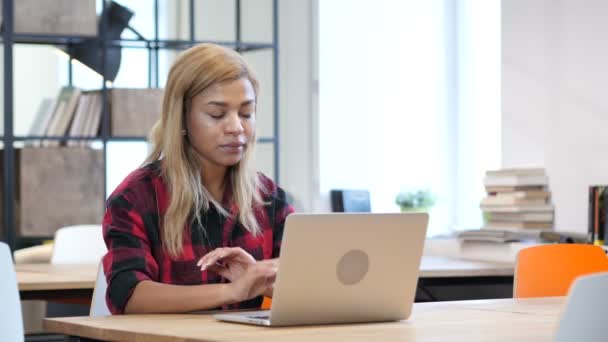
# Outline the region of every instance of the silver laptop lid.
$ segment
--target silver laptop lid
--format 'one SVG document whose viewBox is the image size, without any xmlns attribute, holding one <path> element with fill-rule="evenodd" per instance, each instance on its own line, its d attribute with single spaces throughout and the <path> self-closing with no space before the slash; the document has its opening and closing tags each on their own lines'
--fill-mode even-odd
<svg viewBox="0 0 608 342">
<path fill-rule="evenodd" d="M 409 317 L 416 290 L 419 269 L 429 216 L 424 213 L 375 214 L 367 213 L 333 213 L 329 214 L 293 214 L 287 217 L 281 250 L 279 271 L 275 285 L 271 315 L 271 325 L 280 325 L 361 322 L 367 322 L 405 319 Z"/>
</svg>

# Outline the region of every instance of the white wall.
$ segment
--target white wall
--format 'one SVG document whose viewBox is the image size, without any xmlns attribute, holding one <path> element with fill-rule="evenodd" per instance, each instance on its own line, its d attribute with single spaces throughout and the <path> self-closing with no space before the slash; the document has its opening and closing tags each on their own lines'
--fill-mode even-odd
<svg viewBox="0 0 608 342">
<path fill-rule="evenodd" d="M 601 0 L 509 0 L 502 3 L 502 163 L 504 167 L 531 165 L 546 166 L 549 178 L 549 184 L 556 210 L 556 229 L 580 232 L 587 232 L 587 187 L 592 184 L 608 184 L 608 140 L 606 136 L 608 125 L 608 101 L 606 81 L 608 77 L 608 45 L 606 41 L 608 29 L 608 2 Z"/>
</svg>

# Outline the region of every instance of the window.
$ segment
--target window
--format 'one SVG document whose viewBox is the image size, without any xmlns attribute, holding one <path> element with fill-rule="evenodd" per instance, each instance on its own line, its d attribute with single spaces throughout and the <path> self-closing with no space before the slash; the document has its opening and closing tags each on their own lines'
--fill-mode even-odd
<svg viewBox="0 0 608 342">
<path fill-rule="evenodd" d="M 373 212 L 398 212 L 395 197 L 401 189 L 430 189 L 438 198 L 432 211 L 428 235 L 442 234 L 457 226 L 478 227 L 481 223 L 479 204 L 483 191 L 481 176 L 486 168 L 496 167 L 499 159 L 499 123 L 500 23 L 500 2 L 431 0 L 427 1 L 394 1 L 388 0 L 366 1 L 335 0 L 319 2 L 319 165 L 320 189 L 323 194 L 334 188 L 365 188 L 371 191 Z"/>
</svg>

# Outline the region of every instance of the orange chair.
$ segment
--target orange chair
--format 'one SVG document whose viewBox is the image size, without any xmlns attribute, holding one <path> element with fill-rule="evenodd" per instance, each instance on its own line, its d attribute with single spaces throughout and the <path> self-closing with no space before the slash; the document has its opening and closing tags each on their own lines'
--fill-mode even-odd
<svg viewBox="0 0 608 342">
<path fill-rule="evenodd" d="M 269 297 L 267 297 L 265 296 L 262 304 L 261 307 L 262 310 L 270 310 L 272 303 L 272 299 Z"/>
<path fill-rule="evenodd" d="M 566 296 L 570 286 L 577 277 L 588 274 L 608 271 L 608 258 L 602 248 L 598 246 L 581 244 L 554 244 L 531 247 L 521 250 L 518 255 L 514 281 L 513 298 L 561 296 Z"/>
</svg>

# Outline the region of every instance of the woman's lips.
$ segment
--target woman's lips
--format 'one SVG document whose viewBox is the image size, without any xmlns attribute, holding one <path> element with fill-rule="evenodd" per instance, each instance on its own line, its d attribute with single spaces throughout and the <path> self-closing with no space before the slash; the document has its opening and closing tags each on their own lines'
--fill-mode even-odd
<svg viewBox="0 0 608 342">
<path fill-rule="evenodd" d="M 245 147 L 245 143 L 239 142 L 233 142 L 235 143 L 231 143 L 220 145 L 220 147 L 224 150 L 229 153 L 239 153 L 243 151 Z"/>
</svg>

